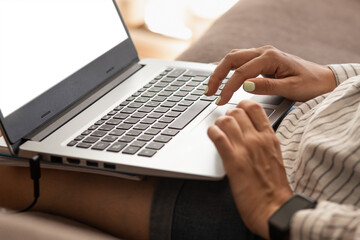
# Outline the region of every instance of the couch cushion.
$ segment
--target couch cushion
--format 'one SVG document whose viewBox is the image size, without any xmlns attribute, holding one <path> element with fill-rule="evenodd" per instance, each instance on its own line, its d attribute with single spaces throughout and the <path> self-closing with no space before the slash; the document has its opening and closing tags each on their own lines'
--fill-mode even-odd
<svg viewBox="0 0 360 240">
<path fill-rule="evenodd" d="M 299 1 L 285 0 L 240 0 L 237 4 L 219 19 L 213 25 L 202 37 L 178 58 L 179 60 L 203 62 L 216 62 L 232 49 L 258 47 L 264 45 L 272 45 L 282 50 L 312 61 L 324 64 L 351 62 L 360 62 L 360 45 L 358 39 L 360 39 L 360 13 L 360 0 L 328 0 L 324 1 L 318 0 L 303 0 Z"/>
</svg>

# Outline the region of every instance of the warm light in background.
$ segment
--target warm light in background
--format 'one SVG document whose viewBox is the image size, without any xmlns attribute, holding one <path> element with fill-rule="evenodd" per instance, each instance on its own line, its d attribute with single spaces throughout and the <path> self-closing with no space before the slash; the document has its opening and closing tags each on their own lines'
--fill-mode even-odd
<svg viewBox="0 0 360 240">
<path fill-rule="evenodd" d="M 192 33 L 191 26 L 186 26 L 186 18 L 192 15 L 198 18 L 208 19 L 209 20 L 217 18 L 233 6 L 238 0 L 148 0 L 148 2 L 145 13 L 145 22 L 147 26 L 151 31 L 175 38 L 187 40 L 192 37 Z"/>
</svg>

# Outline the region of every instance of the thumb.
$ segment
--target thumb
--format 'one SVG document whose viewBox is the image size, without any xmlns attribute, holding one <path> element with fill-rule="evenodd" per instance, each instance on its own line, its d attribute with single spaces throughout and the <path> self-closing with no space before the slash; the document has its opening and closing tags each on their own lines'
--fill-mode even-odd
<svg viewBox="0 0 360 240">
<path fill-rule="evenodd" d="M 262 78 L 252 78 L 254 79 L 249 79 L 244 82 L 243 85 L 243 89 L 247 92 L 255 94 L 268 95 L 281 95 L 287 88 L 285 79 Z"/>
</svg>

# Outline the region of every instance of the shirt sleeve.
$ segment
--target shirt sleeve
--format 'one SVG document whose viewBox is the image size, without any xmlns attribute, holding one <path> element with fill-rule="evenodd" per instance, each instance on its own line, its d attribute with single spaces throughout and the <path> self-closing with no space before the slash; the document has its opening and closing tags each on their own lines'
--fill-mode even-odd
<svg viewBox="0 0 360 240">
<path fill-rule="evenodd" d="M 301 210 L 295 214 L 291 222 L 291 234 L 290 239 L 298 240 L 302 239 L 306 240 L 317 239 L 347 239 L 349 240 L 360 239 L 360 209 L 350 205 L 343 205 L 327 201 L 323 201 L 318 203 L 317 207 L 314 209 Z"/>
<path fill-rule="evenodd" d="M 347 64 L 340 64 L 328 65 L 328 66 L 333 72 L 336 78 L 337 84 L 338 85 L 345 81 L 346 80 L 352 77 L 360 75 L 360 64 L 354 64 L 351 63 Z"/>
</svg>

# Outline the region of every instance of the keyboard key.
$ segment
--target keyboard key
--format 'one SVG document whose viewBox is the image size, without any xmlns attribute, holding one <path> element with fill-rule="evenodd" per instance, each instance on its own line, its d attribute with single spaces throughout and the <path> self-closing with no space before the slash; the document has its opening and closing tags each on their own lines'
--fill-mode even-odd
<svg viewBox="0 0 360 240">
<path fill-rule="evenodd" d="M 207 107 L 211 104 L 210 102 L 206 101 L 197 101 L 199 102 L 195 102 L 193 106 L 191 107 L 174 122 L 169 126 L 169 128 L 181 130 L 182 129 L 187 125 L 198 115 Z"/>
<path fill-rule="evenodd" d="M 110 135 L 115 136 L 122 136 L 125 132 L 125 130 L 122 130 L 116 129 L 112 131 L 108 134 Z"/>
<path fill-rule="evenodd" d="M 105 131 L 98 131 L 100 130 L 93 132 L 91 135 L 91 136 L 96 137 L 102 137 L 106 135 L 108 133 Z"/>
<path fill-rule="evenodd" d="M 154 150 L 149 149 L 145 149 L 141 151 L 140 151 L 138 155 L 140 156 L 147 157 L 151 157 L 155 155 L 156 153 L 156 151 Z"/>
<path fill-rule="evenodd" d="M 204 95 L 204 91 L 200 90 L 196 90 L 192 92 L 191 91 L 191 95 L 203 96 Z"/>
<path fill-rule="evenodd" d="M 105 120 L 105 121 L 110 119 L 112 117 L 109 115 L 105 115 L 105 116 L 101 118 L 101 120 Z"/>
<path fill-rule="evenodd" d="M 112 119 L 108 121 L 107 120 L 106 124 L 111 125 L 117 125 L 121 123 L 121 120 L 119 119 Z"/>
<path fill-rule="evenodd" d="M 182 112 L 177 112 L 172 111 L 168 112 L 165 116 L 166 117 L 177 118 L 181 113 Z"/>
<path fill-rule="evenodd" d="M 136 137 L 140 135 L 142 132 L 143 131 L 137 130 L 130 130 L 125 134 L 128 136 L 132 136 Z"/>
<path fill-rule="evenodd" d="M 146 118 L 144 119 L 139 123 L 146 124 L 152 124 L 157 121 L 155 120 L 157 119 Z"/>
<path fill-rule="evenodd" d="M 163 91 L 159 93 L 159 96 L 163 96 L 168 97 L 172 95 L 174 93 L 170 91 Z"/>
<path fill-rule="evenodd" d="M 117 119 L 122 119 L 120 120 L 126 119 L 129 115 L 130 114 L 120 113 L 116 115 L 112 118 Z"/>
<path fill-rule="evenodd" d="M 140 124 L 136 125 L 133 129 L 138 130 L 142 130 L 142 131 L 147 129 L 149 126 L 150 125 L 144 124 Z"/>
<path fill-rule="evenodd" d="M 188 86 L 183 86 L 185 87 L 181 88 L 181 91 L 190 92 L 194 90 L 194 87 Z"/>
<path fill-rule="evenodd" d="M 183 106 L 175 106 L 172 110 L 172 111 L 179 112 L 183 112 L 187 110 L 187 107 Z"/>
<path fill-rule="evenodd" d="M 116 143 L 115 143 L 110 147 L 107 149 L 107 151 L 112 152 L 119 152 L 128 145 L 126 143 L 118 142 Z"/>
<path fill-rule="evenodd" d="M 104 131 L 108 131 L 112 130 L 115 126 L 111 125 L 104 124 L 106 125 L 102 125 L 99 129 L 99 130 Z"/>
<path fill-rule="evenodd" d="M 98 141 L 100 138 L 96 137 L 88 137 L 83 140 L 84 143 L 88 143 L 92 144 Z"/>
<path fill-rule="evenodd" d="M 111 111 L 106 115 L 112 116 L 118 113 L 116 112 L 118 111 Z"/>
<path fill-rule="evenodd" d="M 84 143 L 80 143 L 75 147 L 82 148 L 86 149 L 92 146 L 90 145 L 92 144 Z"/>
<path fill-rule="evenodd" d="M 189 76 L 193 77 L 198 76 L 209 77 L 211 74 L 211 72 L 208 72 L 196 70 L 189 70 L 191 71 L 187 71 L 184 75 L 185 76 Z"/>
<path fill-rule="evenodd" d="M 182 98 L 181 97 L 173 96 L 169 98 L 168 101 L 173 102 L 178 102 L 182 100 Z"/>
<path fill-rule="evenodd" d="M 211 102 L 215 100 L 216 98 L 217 100 L 217 96 L 204 96 L 200 98 L 200 100 L 205 101 L 210 101 Z"/>
<path fill-rule="evenodd" d="M 173 137 L 161 135 L 157 137 L 153 140 L 156 142 L 164 143 L 168 143 L 172 138 Z"/>
<path fill-rule="evenodd" d="M 148 92 L 153 92 L 157 93 L 163 90 L 163 88 L 157 87 L 153 87 L 149 89 Z"/>
<path fill-rule="evenodd" d="M 154 108 L 150 107 L 143 107 L 139 109 L 138 112 L 148 113 L 152 112 Z"/>
<path fill-rule="evenodd" d="M 162 131 L 158 129 L 151 128 L 149 129 L 145 132 L 145 134 L 152 135 L 156 135 L 160 133 Z"/>
<path fill-rule="evenodd" d="M 131 146 L 136 147 L 142 148 L 145 144 L 146 146 L 146 142 L 142 141 L 133 141 L 135 142 L 131 143 Z"/>
<path fill-rule="evenodd" d="M 141 136 L 137 138 L 137 140 L 142 141 L 148 142 L 149 141 L 153 139 L 154 137 L 155 136 L 145 134 L 141 135 Z"/>
<path fill-rule="evenodd" d="M 163 123 L 170 123 L 174 121 L 174 118 L 164 117 L 158 120 L 160 121 L 158 122 Z"/>
<path fill-rule="evenodd" d="M 208 77 L 202 76 L 195 76 L 192 80 L 195 81 L 202 82 Z"/>
<path fill-rule="evenodd" d="M 88 135 L 93 131 L 87 130 L 85 131 L 80 135 Z"/>
<path fill-rule="evenodd" d="M 164 107 L 171 108 L 173 107 L 177 104 L 174 102 L 167 101 L 163 103 L 162 102 L 161 107 Z"/>
<path fill-rule="evenodd" d="M 201 82 L 191 81 L 189 83 L 188 82 L 186 86 L 193 87 L 197 87 L 200 83 Z"/>
<path fill-rule="evenodd" d="M 169 111 L 169 108 L 165 107 L 157 107 L 159 108 L 155 109 L 155 112 L 158 113 L 165 113 Z"/>
<path fill-rule="evenodd" d="M 176 86 L 170 86 L 166 88 L 165 91 L 169 91 L 174 92 L 178 90 L 180 88 Z"/>
<path fill-rule="evenodd" d="M 196 89 L 198 90 L 205 91 L 205 90 L 207 87 L 207 85 L 201 85 L 201 86 Z"/>
<path fill-rule="evenodd" d="M 174 81 L 174 78 L 165 77 L 159 82 L 170 83 Z"/>
<path fill-rule="evenodd" d="M 104 150 L 109 146 L 111 145 L 108 143 L 103 142 L 99 142 L 95 144 L 91 149 L 96 150 L 100 150 L 100 151 Z"/>
<path fill-rule="evenodd" d="M 124 124 L 121 124 L 116 128 L 122 130 L 128 130 L 129 129 L 134 125 L 128 124 L 122 123 Z"/>
<path fill-rule="evenodd" d="M 190 95 L 186 97 L 185 100 L 188 101 L 195 101 L 199 99 L 199 96 L 194 95 Z"/>
<path fill-rule="evenodd" d="M 134 100 L 135 98 L 136 97 L 132 97 L 132 96 L 128 98 L 125 100 L 130 102 Z"/>
<path fill-rule="evenodd" d="M 174 136 L 178 134 L 179 132 L 179 130 L 169 129 L 164 130 L 161 134 L 162 135 L 170 136 Z"/>
<path fill-rule="evenodd" d="M 130 104 L 129 103 L 128 107 L 133 108 L 140 108 L 143 104 L 142 103 L 134 102 Z"/>
<path fill-rule="evenodd" d="M 193 101 L 188 101 L 184 100 L 182 101 L 177 105 L 180 106 L 184 106 L 188 107 L 192 105 L 193 103 Z"/>
<path fill-rule="evenodd" d="M 154 123 L 156 124 L 152 125 L 153 128 L 160 129 L 165 129 L 166 128 L 168 124 L 164 123 Z"/>
<path fill-rule="evenodd" d="M 162 102 L 166 100 L 166 97 L 158 96 L 155 97 L 151 100 L 158 102 Z"/>
<path fill-rule="evenodd" d="M 129 118 L 125 120 L 124 123 L 127 124 L 135 124 L 139 122 L 140 120 L 137 118 Z"/>
<path fill-rule="evenodd" d="M 119 138 L 115 136 L 108 136 L 110 135 L 106 136 L 102 139 L 102 141 L 107 142 L 114 142 Z"/>
<path fill-rule="evenodd" d="M 100 120 L 96 122 L 95 125 L 102 125 L 105 121 L 104 120 Z"/>
<path fill-rule="evenodd" d="M 186 71 L 185 69 L 176 69 L 172 71 L 166 76 L 169 77 L 176 78 L 178 77 Z"/>
<path fill-rule="evenodd" d="M 123 106 L 118 106 L 113 109 L 115 111 L 119 111 L 123 109 Z"/>
<path fill-rule="evenodd" d="M 156 87 L 163 88 L 168 86 L 170 84 L 165 82 L 164 82 L 160 82 L 155 85 L 154 86 Z"/>
<path fill-rule="evenodd" d="M 143 118 L 148 114 L 144 113 L 137 112 L 132 115 L 130 116 L 133 118 L 139 118 L 142 119 Z"/>
<path fill-rule="evenodd" d="M 76 141 L 72 141 L 68 143 L 67 146 L 71 147 L 76 145 L 78 142 Z"/>
<path fill-rule="evenodd" d="M 122 153 L 124 154 L 128 154 L 132 155 L 139 151 L 141 149 L 138 147 L 130 146 L 126 148 L 125 149 Z"/>
<path fill-rule="evenodd" d="M 118 141 L 121 142 L 128 143 L 132 142 L 135 138 L 130 136 L 125 136 L 121 137 Z"/>
<path fill-rule="evenodd" d="M 174 82 L 169 86 L 179 87 L 183 86 L 185 83 L 186 82 L 180 81 L 176 81 Z"/>
<path fill-rule="evenodd" d="M 132 101 L 124 101 L 118 106 L 126 106 Z"/>
<path fill-rule="evenodd" d="M 146 146 L 146 148 L 155 150 L 159 150 L 165 145 L 164 143 L 152 142 L 150 143 Z"/>
<path fill-rule="evenodd" d="M 131 114 L 135 112 L 137 110 L 134 108 L 126 108 L 122 110 L 121 113 L 127 114 Z"/>
<path fill-rule="evenodd" d="M 179 91 L 175 93 L 174 96 L 183 97 L 187 96 L 188 94 L 188 92 L 183 91 Z"/>
<path fill-rule="evenodd" d="M 148 102 L 145 106 L 148 107 L 150 107 L 154 108 L 160 105 L 160 102 L 152 101 Z"/>
<path fill-rule="evenodd" d="M 84 139 L 86 137 L 82 135 L 80 135 L 78 136 L 73 140 L 78 141 L 80 141 Z"/>
<path fill-rule="evenodd" d="M 96 129 L 99 127 L 97 125 L 93 125 L 89 127 L 89 128 L 87 129 L 91 131 Z"/>
<path fill-rule="evenodd" d="M 155 96 L 157 94 L 153 92 L 146 92 L 141 96 L 144 97 L 151 98 Z"/>
<path fill-rule="evenodd" d="M 134 101 L 140 103 L 145 103 L 149 101 L 149 98 L 145 97 L 139 97 Z"/>
<path fill-rule="evenodd" d="M 190 80 L 192 78 L 188 76 L 180 76 L 182 77 L 178 78 L 178 81 L 184 81 L 185 82 Z"/>
</svg>

